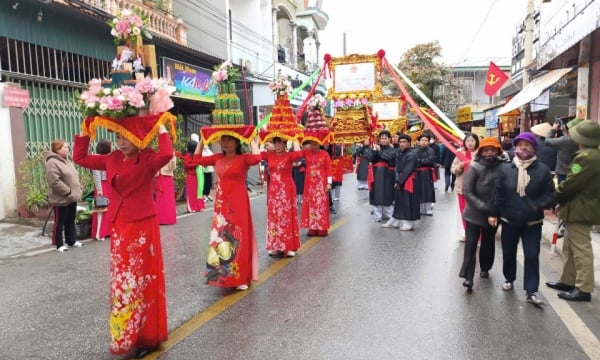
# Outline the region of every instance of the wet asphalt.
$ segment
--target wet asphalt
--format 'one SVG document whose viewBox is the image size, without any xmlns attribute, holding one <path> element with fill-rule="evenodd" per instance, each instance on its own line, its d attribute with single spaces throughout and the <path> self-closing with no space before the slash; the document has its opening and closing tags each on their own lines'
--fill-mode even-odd
<svg viewBox="0 0 600 360">
<path fill-rule="evenodd" d="M 497 241 L 496 260 L 488 279 L 475 278 L 474 292 L 467 293 L 457 275 L 462 259 L 462 244 L 457 239 L 456 195 L 439 191 L 433 217 L 424 217 L 413 232 L 384 229 L 370 217 L 367 191 L 357 191 L 352 175 L 346 175 L 341 200 L 335 203 L 340 213 L 332 216 L 332 231 L 327 238 L 310 238 L 302 231 L 303 246 L 297 257 L 281 259 L 269 257 L 264 249 L 265 197 L 259 196 L 252 199 L 253 216 L 259 248 L 261 280 L 244 293 L 205 286 L 203 276 L 211 211 L 181 216 L 176 225 L 161 227 L 167 290 L 170 340 L 148 359 L 398 359 L 599 359 L 600 315 L 600 298 L 597 291 L 591 303 L 567 303 L 557 298 L 554 291 L 540 285 L 540 297 L 548 303 L 540 309 L 526 302 L 522 284 L 523 269 L 519 266 L 514 292 L 502 292 L 501 249 Z M 85 247 L 64 253 L 48 252 L 29 257 L 16 258 L 0 263 L 0 359 L 126 359 L 109 355 L 108 347 L 108 272 L 109 242 L 88 242 Z M 548 253 L 549 244 L 542 244 L 542 279 L 556 279 L 560 272 L 560 260 Z"/>
</svg>

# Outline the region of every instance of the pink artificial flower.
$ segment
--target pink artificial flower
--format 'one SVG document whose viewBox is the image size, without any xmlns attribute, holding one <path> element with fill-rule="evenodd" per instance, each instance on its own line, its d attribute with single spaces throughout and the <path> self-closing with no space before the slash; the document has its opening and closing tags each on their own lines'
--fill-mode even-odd
<svg viewBox="0 0 600 360">
<path fill-rule="evenodd" d="M 171 91 L 167 88 L 161 87 L 157 89 L 156 93 L 151 96 L 150 99 L 149 114 L 158 114 L 167 111 L 174 106 L 174 105 L 170 97 Z"/>
<path fill-rule="evenodd" d="M 140 93 L 143 94 L 148 94 L 153 92 L 154 91 L 154 87 L 152 81 L 149 77 L 146 77 L 138 82 L 135 86 L 135 90 Z"/>
<path fill-rule="evenodd" d="M 143 108 L 146 104 L 143 95 L 137 92 L 131 92 L 127 94 L 128 101 L 130 105 L 136 108 Z"/>
<path fill-rule="evenodd" d="M 124 20 L 120 20 L 115 24 L 115 28 L 119 34 L 123 35 L 127 35 L 129 32 L 130 27 L 129 26 L 128 22 Z"/>
</svg>

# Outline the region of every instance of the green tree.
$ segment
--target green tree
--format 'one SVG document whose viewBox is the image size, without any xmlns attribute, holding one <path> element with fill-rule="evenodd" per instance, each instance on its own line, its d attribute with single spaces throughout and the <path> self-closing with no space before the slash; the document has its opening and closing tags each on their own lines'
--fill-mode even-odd
<svg viewBox="0 0 600 360">
<path fill-rule="evenodd" d="M 418 88 L 444 112 L 454 111 L 461 98 L 460 91 L 460 87 L 453 77 L 452 68 L 438 61 L 441 58 L 442 48 L 438 41 L 434 41 L 428 43 L 416 45 L 403 54 L 397 66 Z M 400 95 L 400 91 L 390 74 L 386 74 L 382 80 L 382 84 L 384 91 L 394 96 Z M 426 106 L 426 103 L 407 85 L 405 85 L 411 96 L 419 105 Z"/>
</svg>

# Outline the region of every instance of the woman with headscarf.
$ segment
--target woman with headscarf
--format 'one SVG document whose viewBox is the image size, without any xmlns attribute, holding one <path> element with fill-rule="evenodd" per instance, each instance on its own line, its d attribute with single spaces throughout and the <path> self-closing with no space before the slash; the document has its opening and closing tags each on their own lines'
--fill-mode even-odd
<svg viewBox="0 0 600 360">
<path fill-rule="evenodd" d="M 494 205 L 498 216 L 491 216 L 488 221 L 491 226 L 496 226 L 500 220 L 502 227 L 501 237 L 503 256 L 503 272 L 505 279 L 502 289 L 507 292 L 513 290 L 513 283 L 516 279 L 517 263 L 517 248 L 521 238 L 524 256 L 524 286 L 527 301 L 537 306 L 545 303 L 537 295 L 539 283 L 539 260 L 540 246 L 544 216 L 544 210 L 552 207 L 555 202 L 555 189 L 551 174 L 547 166 L 536 159 L 537 140 L 532 133 L 526 132 L 520 134 L 514 139 L 515 155 L 511 163 L 503 165 L 500 173 L 497 177 Z"/>
</svg>

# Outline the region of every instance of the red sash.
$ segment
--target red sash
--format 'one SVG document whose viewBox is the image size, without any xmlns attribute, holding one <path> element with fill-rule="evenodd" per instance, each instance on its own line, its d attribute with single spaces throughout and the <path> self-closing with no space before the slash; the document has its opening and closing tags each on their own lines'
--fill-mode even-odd
<svg viewBox="0 0 600 360">
<path fill-rule="evenodd" d="M 414 171 L 406 180 L 404 184 L 404 190 L 412 194 L 414 193 L 414 182 L 415 176 Z"/>
<path fill-rule="evenodd" d="M 436 171 L 435 173 L 435 168 L 429 167 L 419 167 L 415 170 L 420 171 L 430 171 L 432 176 L 432 181 L 435 183 L 437 180 Z"/>
</svg>

